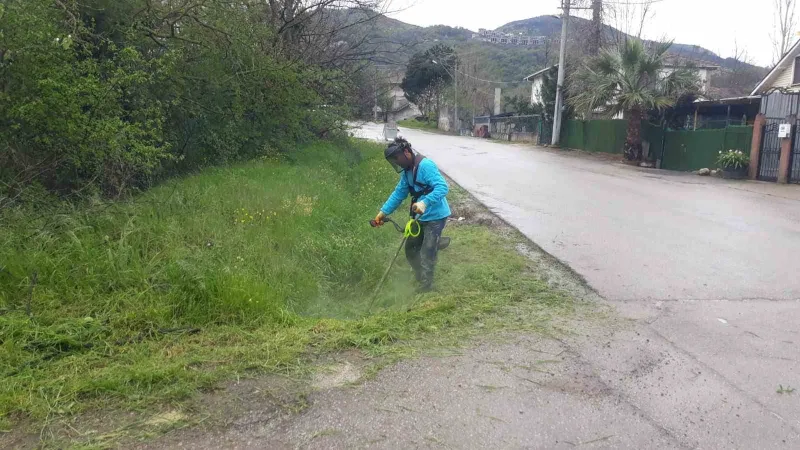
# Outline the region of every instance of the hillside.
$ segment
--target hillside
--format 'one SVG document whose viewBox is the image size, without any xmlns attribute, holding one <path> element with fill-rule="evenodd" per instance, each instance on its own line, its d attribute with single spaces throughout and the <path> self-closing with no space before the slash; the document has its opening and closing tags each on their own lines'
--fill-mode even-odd
<svg viewBox="0 0 800 450">
<path fill-rule="evenodd" d="M 394 61 L 397 66 L 403 66 L 412 52 L 427 48 L 435 43 L 449 44 L 457 48 L 466 64 L 471 65 L 481 78 L 502 81 L 519 82 L 518 88 L 523 88 L 522 78 L 556 61 L 558 50 L 554 44 L 531 47 L 523 47 L 495 44 L 471 39 L 475 31 L 441 25 L 420 27 L 384 17 L 373 28 L 373 37 L 378 37 L 392 43 L 399 52 L 394 53 Z M 733 72 L 747 72 L 750 79 L 758 80 L 766 72 L 765 68 L 743 63 L 732 58 L 724 58 L 710 50 L 696 45 L 675 43 L 670 53 L 680 58 L 720 66 L 719 77 L 727 80 Z M 511 34 L 516 33 L 557 38 L 561 29 L 561 20 L 553 16 L 540 16 L 512 22 L 499 27 L 497 31 Z M 571 20 L 573 36 L 579 37 L 591 25 L 590 21 L 576 17 Z M 606 39 L 610 41 L 625 35 L 615 28 L 605 25 L 604 32 Z M 579 39 L 570 40 L 570 44 L 576 48 L 583 42 Z M 513 90 L 514 84 L 505 86 Z M 736 95 L 738 91 L 727 91 Z M 745 86 L 738 90 L 745 91 Z"/>
<path fill-rule="evenodd" d="M 521 33 L 530 35 L 557 36 L 561 30 L 561 20 L 553 16 L 541 16 L 509 23 L 496 29 L 505 33 Z M 724 58 L 712 51 L 700 46 L 675 42 L 670 51 L 674 55 L 695 61 L 701 61 L 714 64 L 726 69 L 740 69 L 740 63 L 732 58 Z M 583 36 L 582 31 L 587 29 L 591 26 L 591 22 L 583 18 L 573 17 L 570 22 L 573 35 Z M 604 24 L 605 40 L 611 41 L 624 34 L 615 28 Z M 764 69 L 759 66 L 747 65 L 753 68 Z"/>
<path fill-rule="evenodd" d="M 539 16 L 537 17 L 511 22 L 500 27 L 496 31 L 507 33 L 521 33 L 531 35 L 535 35 L 550 36 L 559 34 L 561 30 L 561 20 L 553 16 Z M 577 20 L 583 19 L 572 18 L 573 24 Z"/>
</svg>

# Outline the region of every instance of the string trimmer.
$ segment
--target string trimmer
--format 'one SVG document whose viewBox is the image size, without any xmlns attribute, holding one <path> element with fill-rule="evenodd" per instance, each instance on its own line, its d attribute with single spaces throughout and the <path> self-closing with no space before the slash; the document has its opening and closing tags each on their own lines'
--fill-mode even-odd
<svg viewBox="0 0 800 450">
<path fill-rule="evenodd" d="M 384 222 L 391 223 L 397 231 L 403 234 L 403 237 L 397 251 L 391 261 L 390 264 L 384 273 L 375 289 L 368 311 L 370 311 L 381 289 L 408 239 L 419 237 L 422 231 L 422 227 L 418 219 L 419 215 L 414 215 L 407 223 L 405 227 L 401 227 L 398 223 L 388 217 L 384 218 Z M 448 247 L 450 243 L 450 238 L 444 237 L 440 239 L 439 250 L 442 250 Z M 383 225 L 372 219 L 369 224 L 374 228 L 379 227 Z"/>
<path fill-rule="evenodd" d="M 392 224 L 398 232 L 403 233 L 403 237 L 396 253 L 392 259 L 388 267 L 381 278 L 373 294 L 372 300 L 368 309 L 368 313 L 370 311 L 384 283 L 409 237 L 419 237 L 422 231 L 421 225 L 417 219 L 417 216 L 411 218 L 404 228 L 400 227 L 395 221 L 388 217 L 384 218 L 384 221 Z M 381 224 L 374 220 L 370 220 L 370 225 L 374 228 L 381 226 Z"/>
</svg>

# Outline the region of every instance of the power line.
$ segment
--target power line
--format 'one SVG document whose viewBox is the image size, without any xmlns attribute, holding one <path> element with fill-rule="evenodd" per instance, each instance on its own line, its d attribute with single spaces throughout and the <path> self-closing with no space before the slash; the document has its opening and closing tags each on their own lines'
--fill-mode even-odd
<svg viewBox="0 0 800 450">
<path fill-rule="evenodd" d="M 513 84 L 522 84 L 522 82 L 518 81 L 514 82 L 498 81 L 494 81 L 482 79 L 465 73 L 459 70 L 456 70 L 456 72 L 461 74 L 469 78 L 471 78 L 477 81 L 479 81 L 491 84 L 504 84 L 508 85 Z"/>
</svg>

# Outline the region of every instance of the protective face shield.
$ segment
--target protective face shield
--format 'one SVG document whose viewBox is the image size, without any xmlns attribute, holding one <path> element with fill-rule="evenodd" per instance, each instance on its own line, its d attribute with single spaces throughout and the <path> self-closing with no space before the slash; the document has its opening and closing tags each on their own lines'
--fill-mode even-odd
<svg viewBox="0 0 800 450">
<path fill-rule="evenodd" d="M 397 173 L 401 173 L 405 170 L 397 162 L 397 158 L 402 157 L 403 152 L 406 148 L 410 148 L 407 143 L 401 142 L 396 141 L 389 145 L 385 151 L 384 155 L 386 159 L 394 169 Z"/>
</svg>

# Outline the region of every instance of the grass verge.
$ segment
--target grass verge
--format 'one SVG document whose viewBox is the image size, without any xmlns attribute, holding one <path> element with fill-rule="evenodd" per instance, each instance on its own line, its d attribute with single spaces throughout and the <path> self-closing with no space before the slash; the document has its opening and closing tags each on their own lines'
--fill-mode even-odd
<svg viewBox="0 0 800 450">
<path fill-rule="evenodd" d="M 458 344 L 471 336 L 512 329 L 549 330 L 551 318 L 570 313 L 573 304 L 532 273 L 530 262 L 515 250 L 516 238 L 498 235 L 486 226 L 454 223 L 447 231 L 454 244 L 440 256 L 437 293 L 415 296 L 408 266 L 401 260 L 370 312 L 371 293 L 401 238 L 392 228 L 371 229 L 368 222 L 393 188 L 398 177 L 382 159 L 382 147 L 362 142 L 312 145 L 283 160 L 274 159 L 209 170 L 195 176 L 172 181 L 129 202 L 110 203 L 97 200 L 81 206 L 55 205 L 46 210 L 3 210 L 0 225 L 0 369 L 0 429 L 9 432 L 22 426 L 44 438 L 64 438 L 55 431 L 69 417 L 95 410 L 148 411 L 164 407 L 177 408 L 224 380 L 268 373 L 298 375 L 308 370 L 314 356 L 351 349 L 392 360 L 432 346 Z M 78 432 L 72 436 L 84 442 L 106 443 Z"/>
<path fill-rule="evenodd" d="M 425 121 L 419 121 L 413 118 L 400 121 L 396 124 L 400 127 L 404 127 L 407 128 L 425 130 L 438 130 L 438 126 L 435 122 Z"/>
</svg>

